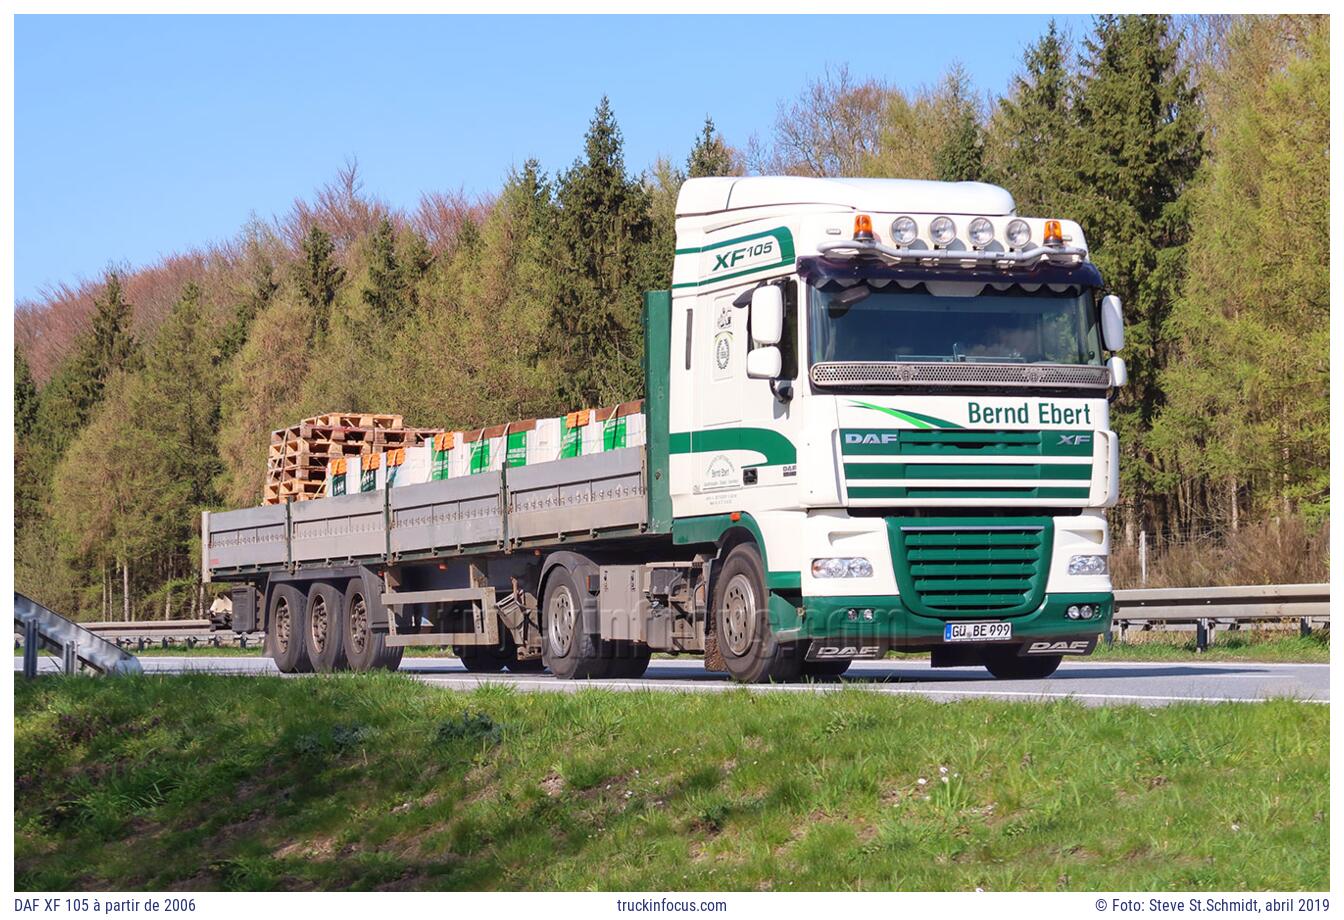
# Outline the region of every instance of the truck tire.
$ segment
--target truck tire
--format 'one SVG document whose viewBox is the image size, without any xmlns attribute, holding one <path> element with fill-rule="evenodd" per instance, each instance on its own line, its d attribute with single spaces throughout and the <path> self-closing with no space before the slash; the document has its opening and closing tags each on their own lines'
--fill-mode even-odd
<svg viewBox="0 0 1344 920">
<path fill-rule="evenodd" d="M 602 657 L 598 637 L 587 633 L 584 628 L 584 614 L 582 597 L 569 571 L 562 567 L 556 567 L 547 579 L 542 602 L 543 626 L 543 661 L 556 677 L 562 679 L 593 679 L 607 676 L 610 661 Z"/>
<path fill-rule="evenodd" d="M 307 598 L 305 638 L 308 656 L 315 670 L 319 672 L 329 672 L 348 669 L 348 664 L 344 651 L 345 611 L 344 594 L 334 586 L 325 582 L 315 582 L 310 589 Z"/>
<path fill-rule="evenodd" d="M 631 642 L 622 641 L 609 643 L 612 653 L 609 661 L 607 677 L 614 679 L 637 679 L 643 677 L 648 667 L 651 657 L 652 651 L 647 645 Z"/>
<path fill-rule="evenodd" d="M 803 677 L 826 678 L 839 677 L 847 671 L 852 663 L 852 659 L 835 659 L 823 661 L 804 661 L 802 665 L 802 673 Z"/>
<path fill-rule="evenodd" d="M 402 647 L 389 647 L 385 645 L 386 629 L 376 627 L 374 603 L 367 597 L 363 579 L 355 578 L 350 581 L 344 593 L 343 646 L 349 667 L 356 671 L 368 671 L 376 669 L 396 670 L 400 663 L 403 651 Z"/>
<path fill-rule="evenodd" d="M 282 584 L 275 587 L 271 595 L 269 615 L 267 619 L 265 645 L 267 653 L 282 673 L 305 673 L 313 670 L 305 642 L 307 597 L 296 587 L 288 584 Z"/>
<path fill-rule="evenodd" d="M 742 543 L 730 551 L 715 577 L 713 612 L 717 645 L 727 670 L 734 680 L 744 683 L 757 683 L 794 680 L 800 675 L 802 664 L 801 650 L 797 645 L 778 642 L 771 631 L 768 613 L 768 597 L 761 555 L 753 543 Z"/>
<path fill-rule="evenodd" d="M 453 650 L 468 672 L 479 673 L 498 673 L 517 655 L 510 644 L 505 638 L 501 638 L 500 644 L 494 646 L 472 645 L 453 646 Z"/>
<path fill-rule="evenodd" d="M 1047 678 L 1053 674 L 1062 662 L 1062 656 L 1018 656 L 1016 648 L 987 650 L 984 654 L 983 664 L 994 677 L 1001 680 L 1023 680 Z"/>
</svg>

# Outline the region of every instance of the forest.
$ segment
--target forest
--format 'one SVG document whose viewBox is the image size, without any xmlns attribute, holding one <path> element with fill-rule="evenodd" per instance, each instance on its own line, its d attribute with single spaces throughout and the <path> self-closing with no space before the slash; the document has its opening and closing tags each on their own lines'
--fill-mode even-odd
<svg viewBox="0 0 1344 920">
<path fill-rule="evenodd" d="M 987 180 L 1010 189 L 1022 214 L 1078 220 L 1109 288 L 1125 301 L 1130 384 L 1117 395 L 1112 419 L 1124 445 L 1122 503 L 1114 512 L 1119 556 L 1143 541 L 1198 562 L 1193 577 L 1323 581 L 1328 513 L 1329 253 L 1329 36 L 1326 16 L 1097 16 L 1081 36 L 1051 26 L 1025 50 L 1011 86 L 977 88 L 965 67 L 954 64 L 935 85 L 913 90 L 837 68 L 812 77 L 801 96 L 780 101 L 773 121 L 739 146 L 729 145 L 708 115 L 683 155 L 635 168 L 625 162 L 618 119 L 607 99 L 598 100 L 578 158 L 567 166 L 530 161 L 512 168 L 493 195 L 426 191 L 414 209 L 394 208 L 363 187 L 355 161 L 281 216 L 253 219 L 233 237 L 141 267 L 113 265 L 99 279 L 59 286 L 15 307 L 15 587 L 60 612 L 86 619 L 193 617 L 210 602 L 199 576 L 199 511 L 259 503 L 270 431 L 326 411 L 397 412 L 415 426 L 462 428 L 639 397 L 641 292 L 670 284 L 677 189 L 688 177 L 761 174 Z"/>
</svg>

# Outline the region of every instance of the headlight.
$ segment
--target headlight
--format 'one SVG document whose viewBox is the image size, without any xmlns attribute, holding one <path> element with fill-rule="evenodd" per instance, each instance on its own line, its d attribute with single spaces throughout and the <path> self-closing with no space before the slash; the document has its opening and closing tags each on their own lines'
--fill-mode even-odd
<svg viewBox="0 0 1344 920">
<path fill-rule="evenodd" d="M 930 235 L 934 243 L 941 245 L 949 243 L 954 239 L 956 232 L 956 226 L 952 219 L 944 216 L 933 218 L 930 224 Z"/>
<path fill-rule="evenodd" d="M 1104 555 L 1075 555 L 1070 557 L 1068 565 L 1068 574 L 1085 576 L 1104 575 L 1108 574 L 1108 557 Z"/>
<path fill-rule="evenodd" d="M 894 242 L 900 245 L 908 245 L 916 240 L 918 229 L 916 223 L 910 216 L 902 216 L 893 221 L 891 229 Z"/>
<path fill-rule="evenodd" d="M 812 575 L 816 578 L 864 578 L 873 576 L 873 567 L 868 559 L 861 557 L 831 557 L 814 559 L 811 566 Z"/>
<path fill-rule="evenodd" d="M 987 218 L 976 218 L 970 222 L 968 233 L 972 244 L 976 246 L 984 246 L 993 240 L 994 232 L 992 223 Z"/>
<path fill-rule="evenodd" d="M 1030 241 L 1031 237 L 1031 231 L 1029 225 L 1024 221 L 1020 219 L 1014 219 L 1007 224 L 1006 237 L 1010 245 L 1014 247 L 1022 247 Z"/>
</svg>

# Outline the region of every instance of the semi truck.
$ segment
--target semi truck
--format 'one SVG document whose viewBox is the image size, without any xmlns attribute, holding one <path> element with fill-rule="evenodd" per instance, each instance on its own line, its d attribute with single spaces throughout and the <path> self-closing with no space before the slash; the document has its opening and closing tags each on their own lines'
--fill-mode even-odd
<svg viewBox="0 0 1344 920">
<path fill-rule="evenodd" d="M 706 668 L 749 683 L 840 675 L 855 661 L 898 651 L 931 653 L 932 667 L 982 666 L 999 679 L 1045 678 L 1068 656 L 1087 655 L 1110 626 L 1113 604 L 1106 511 L 1119 497 L 1118 440 L 1109 426 L 1109 402 L 1126 380 L 1121 303 L 1107 294 L 1080 227 L 1068 219 L 1018 216 L 1010 193 L 996 185 L 908 180 L 749 177 L 690 179 L 679 192 L 672 284 L 643 298 L 643 444 L 398 487 L 202 515 L 202 568 L 206 579 L 231 584 L 234 630 L 265 632 L 265 648 L 281 671 L 396 668 L 408 646 L 450 646 L 470 672 L 548 671 L 560 680 L 641 677 L 653 652 L 702 655 Z"/>
</svg>

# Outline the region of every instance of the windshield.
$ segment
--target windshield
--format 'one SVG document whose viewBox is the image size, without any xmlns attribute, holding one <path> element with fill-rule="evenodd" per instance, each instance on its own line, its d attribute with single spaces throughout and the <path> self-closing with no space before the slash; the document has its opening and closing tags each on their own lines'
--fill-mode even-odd
<svg viewBox="0 0 1344 920">
<path fill-rule="evenodd" d="M 909 286 L 893 280 L 876 279 L 846 287 L 831 278 L 818 287 L 809 286 L 809 349 L 811 362 L 948 362 L 1102 364 L 1102 358 L 1092 289 L 1074 284 L 1049 285 L 993 284 L 974 282 L 918 282 Z"/>
</svg>

